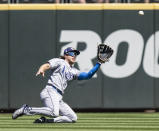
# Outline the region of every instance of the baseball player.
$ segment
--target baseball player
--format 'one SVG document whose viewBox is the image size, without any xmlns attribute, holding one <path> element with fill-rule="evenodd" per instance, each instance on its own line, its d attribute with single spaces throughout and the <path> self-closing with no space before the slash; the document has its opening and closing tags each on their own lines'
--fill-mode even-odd
<svg viewBox="0 0 159 131">
<path fill-rule="evenodd" d="M 59 58 L 54 58 L 50 60 L 46 63 L 40 66 L 39 70 L 36 74 L 36 76 L 40 75 L 45 76 L 45 71 L 47 70 L 51 70 L 51 74 L 49 78 L 45 88 L 41 91 L 40 96 L 40 97 L 43 102 L 45 106 L 43 107 L 31 107 L 25 104 L 20 108 L 15 111 L 12 116 L 12 119 L 15 119 L 23 115 L 42 115 L 43 117 L 40 118 L 34 121 L 34 123 L 67 123 L 72 123 L 77 121 L 77 116 L 76 114 L 67 103 L 64 102 L 62 98 L 63 98 L 64 90 L 65 90 L 67 86 L 67 82 L 71 80 L 83 80 L 90 79 L 95 73 L 99 68 L 102 62 L 97 62 L 95 66 L 87 73 L 85 72 L 81 72 L 77 69 L 73 67 L 74 64 L 76 60 L 76 56 L 80 54 L 80 52 L 73 48 L 69 47 L 64 50 L 64 56 L 63 56 Z M 50 119 L 46 119 L 44 116 L 47 116 L 52 118 Z"/>
</svg>

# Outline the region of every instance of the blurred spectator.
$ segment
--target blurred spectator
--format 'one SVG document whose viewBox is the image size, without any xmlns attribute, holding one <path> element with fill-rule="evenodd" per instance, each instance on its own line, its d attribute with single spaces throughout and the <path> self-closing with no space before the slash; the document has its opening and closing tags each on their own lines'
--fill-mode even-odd
<svg viewBox="0 0 159 131">
<path fill-rule="evenodd" d="M 159 3 L 159 0 L 0 0 L 0 3 Z"/>
<path fill-rule="evenodd" d="M 86 0 L 87 3 L 108 3 L 108 0 Z"/>
<path fill-rule="evenodd" d="M 149 0 L 127 0 L 125 1 L 120 1 L 123 3 L 149 3 Z"/>
<path fill-rule="evenodd" d="M 10 3 L 60 3 L 60 0 L 11 0 L 12 2 Z"/>
<path fill-rule="evenodd" d="M 0 0 L 0 3 L 8 3 L 8 0 Z"/>
<path fill-rule="evenodd" d="M 109 0 L 70 0 L 70 3 L 109 3 Z"/>
<path fill-rule="evenodd" d="M 151 1 L 149 0 L 144 0 L 145 3 L 149 3 Z"/>
<path fill-rule="evenodd" d="M 86 0 L 70 0 L 70 3 L 86 3 Z"/>
</svg>

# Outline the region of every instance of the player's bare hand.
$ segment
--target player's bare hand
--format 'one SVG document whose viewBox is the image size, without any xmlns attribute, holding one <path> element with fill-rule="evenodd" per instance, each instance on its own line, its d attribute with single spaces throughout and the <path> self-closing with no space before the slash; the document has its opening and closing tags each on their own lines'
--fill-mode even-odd
<svg viewBox="0 0 159 131">
<path fill-rule="evenodd" d="M 45 72 L 40 70 L 36 73 L 36 76 L 41 75 L 44 77 L 45 76 Z"/>
<path fill-rule="evenodd" d="M 50 69 L 50 64 L 48 63 L 44 63 L 46 64 L 41 65 L 37 73 L 36 72 L 36 76 L 41 75 L 44 77 L 45 75 L 45 71 L 49 69 Z"/>
</svg>

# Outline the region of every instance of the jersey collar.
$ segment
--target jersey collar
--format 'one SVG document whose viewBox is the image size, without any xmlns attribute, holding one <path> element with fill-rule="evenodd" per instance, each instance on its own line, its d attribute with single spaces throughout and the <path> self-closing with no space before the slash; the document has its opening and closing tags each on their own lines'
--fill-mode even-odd
<svg viewBox="0 0 159 131">
<path fill-rule="evenodd" d="M 73 63 L 72 67 L 66 60 L 64 60 L 67 66 L 72 68 L 74 65 Z"/>
</svg>

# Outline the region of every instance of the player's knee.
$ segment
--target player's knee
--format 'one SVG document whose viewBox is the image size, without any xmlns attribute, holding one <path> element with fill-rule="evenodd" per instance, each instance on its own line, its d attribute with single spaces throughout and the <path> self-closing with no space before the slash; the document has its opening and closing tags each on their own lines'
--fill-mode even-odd
<svg viewBox="0 0 159 131">
<path fill-rule="evenodd" d="M 74 124 L 76 122 L 78 118 L 76 114 L 74 115 L 73 116 L 71 119 Z"/>
<path fill-rule="evenodd" d="M 53 116 L 56 117 L 60 116 L 59 115 L 59 112 L 53 112 Z"/>
<path fill-rule="evenodd" d="M 59 115 L 59 111 L 56 111 L 52 110 L 51 112 L 51 116 L 54 117 L 58 117 Z"/>
</svg>

